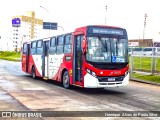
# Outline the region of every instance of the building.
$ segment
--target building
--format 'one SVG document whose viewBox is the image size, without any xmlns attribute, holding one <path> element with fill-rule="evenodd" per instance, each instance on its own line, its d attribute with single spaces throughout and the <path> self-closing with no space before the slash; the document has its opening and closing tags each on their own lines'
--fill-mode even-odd
<svg viewBox="0 0 160 120">
<path fill-rule="evenodd" d="M 43 20 L 36 18 L 35 17 L 35 12 L 31 11 L 27 11 L 29 12 L 26 12 L 26 15 L 16 16 L 12 16 L 12 20 L 16 18 L 19 18 L 20 20 L 20 25 L 18 26 L 12 26 L 11 34 L 11 38 L 13 42 L 13 49 L 15 50 L 19 50 L 21 48 L 22 42 L 26 41 L 30 41 L 28 40 L 35 38 L 39 38 L 41 36 L 43 29 Z"/>
<path fill-rule="evenodd" d="M 153 45 L 153 40 L 151 39 L 136 39 L 132 40 L 128 40 L 128 43 L 129 47 L 152 47 Z"/>
<path fill-rule="evenodd" d="M 160 42 L 154 42 L 154 46 L 156 47 L 160 47 Z"/>
</svg>

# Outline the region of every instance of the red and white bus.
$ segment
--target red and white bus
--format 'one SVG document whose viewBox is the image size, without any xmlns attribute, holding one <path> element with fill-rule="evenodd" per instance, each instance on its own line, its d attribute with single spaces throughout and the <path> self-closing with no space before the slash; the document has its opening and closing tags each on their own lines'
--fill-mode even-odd
<svg viewBox="0 0 160 120">
<path fill-rule="evenodd" d="M 129 75 L 128 68 L 129 70 L 128 53 L 128 42 L 127 33 L 125 29 L 117 27 L 105 26 L 91 25 L 93 26 L 86 26 L 75 29 L 74 33 L 69 33 L 61 35 L 40 39 L 38 39 L 28 42 L 23 43 L 22 54 L 22 70 L 27 73 L 32 75 L 33 78 L 40 77 L 46 79 L 55 80 L 61 82 L 65 88 L 69 88 L 72 85 L 88 88 L 98 88 L 111 87 L 124 86 L 128 84 L 129 80 Z"/>
</svg>

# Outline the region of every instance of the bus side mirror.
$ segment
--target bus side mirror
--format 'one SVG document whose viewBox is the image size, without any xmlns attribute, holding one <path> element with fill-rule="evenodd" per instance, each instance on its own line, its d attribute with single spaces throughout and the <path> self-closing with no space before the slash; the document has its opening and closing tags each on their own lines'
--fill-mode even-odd
<svg viewBox="0 0 160 120">
<path fill-rule="evenodd" d="M 85 39 L 83 39 L 82 44 L 82 50 L 83 54 L 86 54 L 87 50 L 87 43 Z"/>
</svg>

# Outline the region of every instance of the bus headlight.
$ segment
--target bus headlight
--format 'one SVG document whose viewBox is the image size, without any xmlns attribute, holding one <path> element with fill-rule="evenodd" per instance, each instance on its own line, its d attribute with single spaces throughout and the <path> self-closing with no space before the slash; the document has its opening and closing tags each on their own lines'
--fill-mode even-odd
<svg viewBox="0 0 160 120">
<path fill-rule="evenodd" d="M 88 69 L 85 70 L 90 74 L 91 74 L 91 71 Z"/>
<path fill-rule="evenodd" d="M 126 77 L 128 75 L 128 71 L 126 71 L 125 74 Z"/>
<path fill-rule="evenodd" d="M 96 73 L 88 69 L 86 69 L 87 73 L 91 74 L 92 76 L 96 77 Z"/>
<path fill-rule="evenodd" d="M 96 73 L 92 71 L 92 76 L 96 77 Z"/>
</svg>

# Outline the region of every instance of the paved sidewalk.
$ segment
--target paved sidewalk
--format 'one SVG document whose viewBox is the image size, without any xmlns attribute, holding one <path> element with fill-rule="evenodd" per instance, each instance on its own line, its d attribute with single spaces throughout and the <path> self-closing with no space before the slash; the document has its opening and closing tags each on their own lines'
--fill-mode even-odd
<svg viewBox="0 0 160 120">
<path fill-rule="evenodd" d="M 149 81 L 143 80 L 132 78 L 129 79 L 132 81 L 139 82 L 149 84 L 160 86 L 160 83 L 153 82 Z"/>
</svg>

